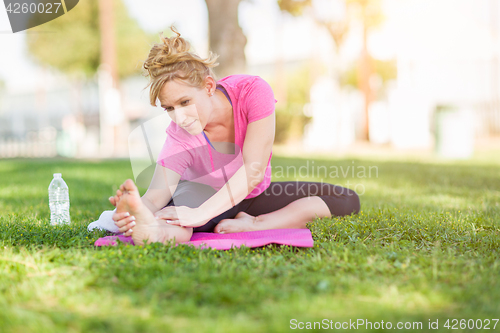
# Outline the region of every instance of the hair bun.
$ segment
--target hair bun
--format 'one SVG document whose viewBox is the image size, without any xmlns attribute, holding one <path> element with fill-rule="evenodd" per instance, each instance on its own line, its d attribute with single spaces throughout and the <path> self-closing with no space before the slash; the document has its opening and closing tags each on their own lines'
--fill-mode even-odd
<svg viewBox="0 0 500 333">
<path fill-rule="evenodd" d="M 160 90 L 164 83 L 170 80 L 179 79 L 187 82 L 193 86 L 201 87 L 204 79 L 209 75 L 215 78 L 212 68 L 218 65 L 216 61 L 218 56 L 210 52 L 208 59 L 203 59 L 194 53 L 190 51 L 191 47 L 190 43 L 185 39 L 181 35 L 172 25 L 171 30 L 177 35 L 170 38 L 164 37 L 162 31 L 159 35 L 162 43 L 154 44 L 151 49 L 147 59 L 144 62 L 143 67 L 146 71 L 145 75 L 150 78 L 149 86 L 151 86 L 150 94 L 151 104 L 155 105 Z"/>
<path fill-rule="evenodd" d="M 172 26 L 171 29 L 177 36 L 169 38 L 165 38 L 163 35 L 163 32 L 160 32 L 160 37 L 163 42 L 162 51 L 167 56 L 178 54 L 182 54 L 189 53 L 191 46 L 188 41 L 181 37 L 180 33 Z"/>
</svg>

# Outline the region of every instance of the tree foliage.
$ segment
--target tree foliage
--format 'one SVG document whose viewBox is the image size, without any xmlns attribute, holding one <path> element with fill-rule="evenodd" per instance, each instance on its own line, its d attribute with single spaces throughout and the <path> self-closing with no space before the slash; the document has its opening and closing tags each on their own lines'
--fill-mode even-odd
<svg viewBox="0 0 500 333">
<path fill-rule="evenodd" d="M 312 84 L 311 79 L 311 66 L 307 65 L 299 68 L 292 72 L 286 74 L 286 99 L 276 106 L 276 126 L 275 143 L 284 143 L 288 140 L 293 140 L 302 137 L 305 125 L 310 122 L 311 117 L 304 115 L 304 105 L 310 102 L 310 88 Z M 270 85 L 274 85 L 272 81 Z"/>
<path fill-rule="evenodd" d="M 100 42 L 101 37 L 100 33 L 98 1 L 80 1 L 77 7 L 66 14 L 52 21 L 32 29 L 33 33 L 27 34 L 27 42 L 29 53 L 40 63 L 60 70 L 68 74 L 83 74 L 87 76 L 93 75 L 99 67 L 101 47 Z M 142 30 L 135 20 L 131 18 L 121 0 L 114 0 L 115 31 L 116 39 L 118 76 L 124 77 L 140 73 L 141 63 L 146 57 L 150 47 L 149 42 L 155 38 L 149 35 Z"/>
<path fill-rule="evenodd" d="M 375 28 L 381 25 L 385 19 L 385 17 L 382 11 L 382 4 L 381 0 L 346 0 L 346 5 L 352 9 L 355 13 L 355 14 L 363 23 L 368 29 Z"/>
<path fill-rule="evenodd" d="M 385 60 L 371 59 L 372 64 L 371 64 L 375 74 L 379 77 L 383 84 L 385 84 L 388 82 L 397 78 L 397 65 L 395 60 Z M 357 65 L 353 64 L 352 66 L 343 72 L 340 78 L 340 83 L 345 86 L 350 86 L 356 89 L 360 85 L 358 81 L 359 77 L 358 71 L 359 69 Z"/>
<path fill-rule="evenodd" d="M 303 10 L 307 7 L 312 5 L 312 0 L 278 0 L 278 4 L 281 10 L 289 13 L 294 16 L 299 16 L 303 14 Z"/>
</svg>

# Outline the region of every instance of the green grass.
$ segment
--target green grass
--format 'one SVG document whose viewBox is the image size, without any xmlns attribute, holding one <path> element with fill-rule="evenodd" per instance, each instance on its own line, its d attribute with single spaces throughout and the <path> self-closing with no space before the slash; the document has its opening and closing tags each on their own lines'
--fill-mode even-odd
<svg viewBox="0 0 500 333">
<path fill-rule="evenodd" d="M 95 248 L 92 243 L 104 232 L 87 233 L 86 226 L 110 206 L 107 199 L 124 179 L 132 177 L 129 161 L 0 160 L 0 332 L 290 332 L 290 319 L 300 322 L 331 320 L 335 323 L 362 319 L 374 322 L 423 322 L 423 331 L 427 331 L 429 321 L 439 320 L 439 331 L 450 331 L 443 327 L 447 319 L 491 319 L 500 317 L 500 189 L 500 164 L 482 159 L 461 162 L 349 159 L 316 159 L 315 166 L 339 167 L 377 167 L 378 175 L 349 174 L 331 178 L 315 175 L 307 180 L 323 180 L 357 189 L 361 194 L 362 211 L 356 216 L 318 220 L 309 224 L 315 240 L 314 248 L 307 249 L 273 245 L 256 249 L 241 248 L 228 251 L 200 250 L 185 245 L 172 248 L 159 244 L 137 247 L 121 244 L 117 247 Z M 61 172 L 70 189 L 72 222 L 71 226 L 53 227 L 48 224 L 49 217 L 47 188 L 54 172 Z M 307 160 L 274 156 L 272 161 L 275 173 L 282 166 L 304 166 Z M 291 178 L 279 177 L 274 180 L 286 180 Z"/>
</svg>

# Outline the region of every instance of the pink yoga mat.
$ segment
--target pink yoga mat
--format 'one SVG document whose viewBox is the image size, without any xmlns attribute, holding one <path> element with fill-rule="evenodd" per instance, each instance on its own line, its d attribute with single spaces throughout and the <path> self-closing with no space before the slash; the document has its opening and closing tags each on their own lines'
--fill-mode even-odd
<svg viewBox="0 0 500 333">
<path fill-rule="evenodd" d="M 263 246 L 271 243 L 301 247 L 313 247 L 313 241 L 311 233 L 309 229 L 276 229 L 272 230 L 256 231 L 226 234 L 206 233 L 194 233 L 190 241 L 182 244 L 193 245 L 200 248 L 212 248 L 220 250 L 227 250 L 236 247 L 246 246 L 251 248 Z M 93 244 L 96 246 L 112 246 L 117 245 L 117 240 L 134 245 L 132 238 L 119 235 L 117 236 L 107 236 L 99 239 Z"/>
</svg>

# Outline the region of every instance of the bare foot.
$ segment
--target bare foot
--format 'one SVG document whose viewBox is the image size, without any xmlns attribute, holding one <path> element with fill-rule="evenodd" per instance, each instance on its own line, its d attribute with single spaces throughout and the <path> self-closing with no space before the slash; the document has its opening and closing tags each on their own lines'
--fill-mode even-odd
<svg viewBox="0 0 500 333">
<path fill-rule="evenodd" d="M 109 198 L 110 203 L 114 206 L 116 207 L 121 197 L 126 190 L 125 189 L 125 183 L 124 183 L 122 184 L 121 184 L 119 189 L 116 191 L 116 195 Z"/>
<path fill-rule="evenodd" d="M 135 245 L 142 245 L 145 243 L 151 243 L 158 242 L 165 243 L 169 240 L 175 237 L 177 242 L 182 242 L 187 241 L 191 238 L 192 229 L 190 229 L 168 225 L 156 219 L 151 211 L 143 204 L 138 190 L 133 181 L 129 179 L 123 183 L 124 190 L 117 203 L 117 213 L 125 212 L 126 211 L 136 218 L 136 224 L 133 229 L 132 238 Z"/>
<path fill-rule="evenodd" d="M 117 195 L 109 197 L 109 200 L 112 205 L 116 207 L 120 199 L 123 194 L 124 193 L 120 190 L 118 190 L 117 189 L 116 194 Z M 123 187 L 123 184 L 120 186 Z"/>
<path fill-rule="evenodd" d="M 233 233 L 240 232 L 253 231 L 260 230 L 258 225 L 257 218 L 248 214 L 244 212 L 239 212 L 234 219 L 225 219 L 220 221 L 214 229 L 214 233 Z"/>
</svg>

